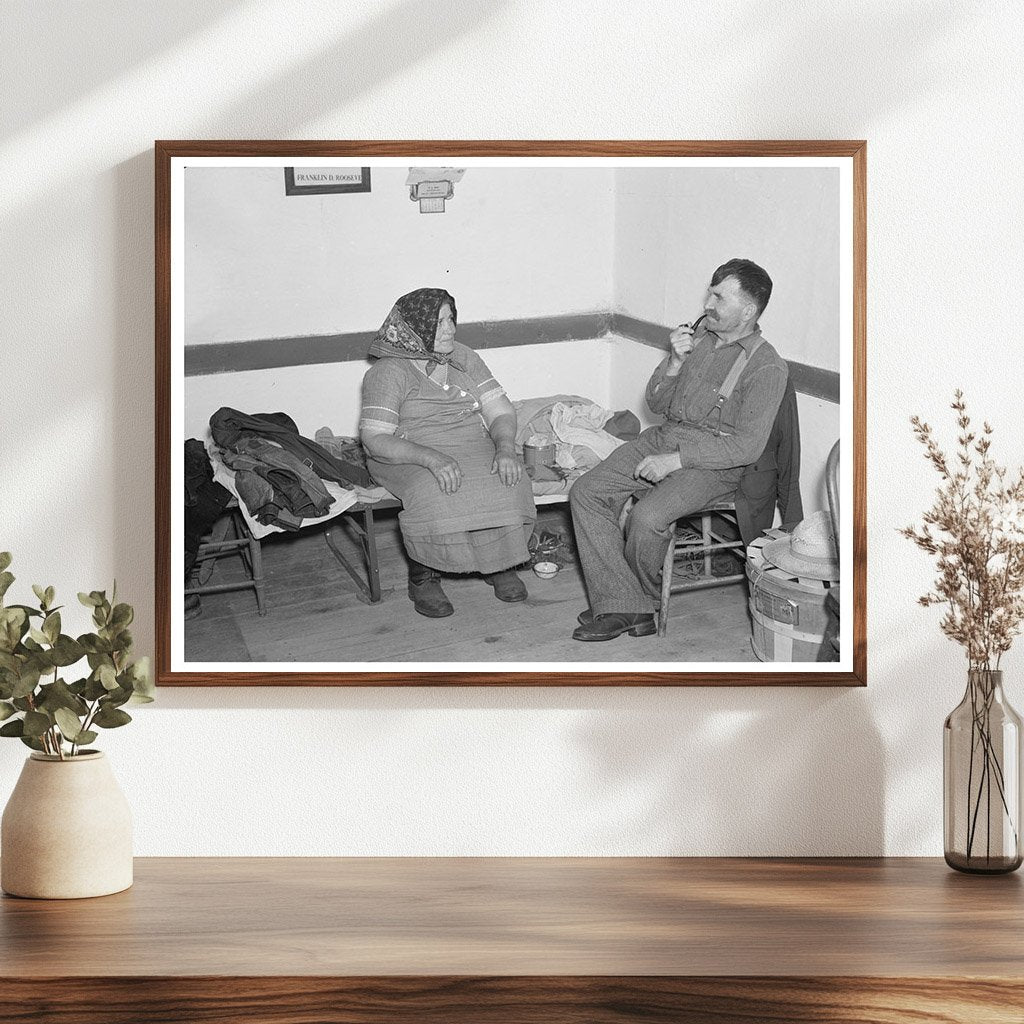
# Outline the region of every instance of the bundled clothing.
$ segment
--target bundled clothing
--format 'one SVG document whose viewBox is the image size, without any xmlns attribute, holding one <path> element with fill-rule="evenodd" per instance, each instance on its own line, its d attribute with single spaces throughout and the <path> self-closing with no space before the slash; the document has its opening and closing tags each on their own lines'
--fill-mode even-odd
<svg viewBox="0 0 1024 1024">
<path fill-rule="evenodd" d="M 218 410 L 210 419 L 211 435 L 224 464 L 235 472 L 235 487 L 250 513 L 259 523 L 297 532 L 303 520 L 325 515 L 335 501 L 322 482 L 329 480 L 348 487 L 360 482 L 370 483 L 366 471 L 337 459 L 315 442 L 301 436 L 293 420 L 283 412 L 250 415 L 225 407 Z"/>
<path fill-rule="evenodd" d="M 368 354 L 375 361 L 363 378 L 361 432 L 392 434 L 439 452 L 459 462 L 463 482 L 454 494 L 443 493 L 431 471 L 419 465 L 386 463 L 370 457 L 367 464 L 373 479 L 400 499 L 404 507 L 399 519 L 405 549 L 412 560 L 440 571 L 494 573 L 529 561 L 528 541 L 536 515 L 530 483 L 525 474 L 516 486 L 507 488 L 491 470 L 496 452 L 483 414 L 487 406 L 506 393 L 477 353 L 456 341 L 450 354 L 433 352 L 440 307 L 447 302 L 456 318 L 455 300 L 443 289 L 420 289 L 400 298 L 376 335 Z"/>
<path fill-rule="evenodd" d="M 238 441 L 247 437 L 256 437 L 276 442 L 278 446 L 290 452 L 315 472 L 319 478 L 336 482 L 343 486 L 354 484 L 365 487 L 370 485 L 369 476 L 365 469 L 336 458 L 314 441 L 300 435 L 294 421 L 284 412 L 247 414 L 225 407 L 215 412 L 210 421 L 211 435 L 219 447 L 230 450 L 235 448 Z"/>
<path fill-rule="evenodd" d="M 554 442 L 556 447 L 555 463 L 563 469 L 582 472 L 594 467 L 624 441 L 634 439 L 640 432 L 640 420 L 631 412 L 625 410 L 613 413 L 588 399 L 577 395 L 557 394 L 513 402 L 519 420 L 516 441 L 519 449 L 535 435 L 546 436 Z"/>
<path fill-rule="evenodd" d="M 230 492 L 214 480 L 211 466 L 203 443 L 195 438 L 184 441 L 185 536 L 185 578 L 187 583 L 196 561 L 202 537 L 208 532 L 224 510 L 231 498 Z"/>
</svg>

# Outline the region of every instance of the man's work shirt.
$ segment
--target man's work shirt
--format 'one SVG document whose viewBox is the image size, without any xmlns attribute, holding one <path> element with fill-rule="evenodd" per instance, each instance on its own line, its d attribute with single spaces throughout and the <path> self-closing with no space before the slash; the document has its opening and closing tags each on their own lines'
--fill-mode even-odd
<svg viewBox="0 0 1024 1024">
<path fill-rule="evenodd" d="M 732 393 L 723 406 L 719 423 L 718 393 L 741 350 L 749 354 L 761 335 L 758 326 L 748 336 L 716 349 L 717 335 L 702 329 L 695 337 L 695 344 L 677 376 L 667 376 L 668 356 L 656 369 L 647 386 L 646 399 L 651 412 L 666 416 L 666 423 L 658 429 L 666 451 L 679 450 L 683 468 L 727 469 L 746 466 L 756 461 L 763 451 L 784 393 L 788 372 L 788 366 L 771 345 L 762 339 L 742 372 Z"/>
</svg>

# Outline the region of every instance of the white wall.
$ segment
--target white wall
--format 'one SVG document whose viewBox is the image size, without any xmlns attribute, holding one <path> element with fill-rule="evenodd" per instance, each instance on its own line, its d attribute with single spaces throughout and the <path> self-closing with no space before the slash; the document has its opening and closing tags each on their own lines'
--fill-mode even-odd
<svg viewBox="0 0 1024 1024">
<path fill-rule="evenodd" d="M 782 2 L 770 7 L 747 0 L 567 4 L 550 0 L 356 0 L 344 5 L 189 3 L 37 2 L 0 3 L 0 167 L 0 274 L 5 302 L 0 374 L 4 397 L 4 442 L 0 456 L 2 546 L 15 552 L 13 596 L 26 597 L 31 582 L 53 582 L 64 597 L 116 579 L 140 611 L 135 633 L 143 651 L 153 647 L 152 144 L 153 138 L 868 138 L 869 142 L 868 473 L 869 686 L 865 689 L 172 689 L 105 743 L 133 806 L 140 854 L 938 854 L 941 849 L 941 722 L 960 695 L 964 661 L 914 599 L 932 578 L 928 562 L 895 531 L 928 504 L 935 481 L 909 433 L 908 416 L 919 412 L 950 435 L 947 403 L 956 384 L 996 429 L 996 455 L 1015 464 L 1024 450 L 1015 337 L 1007 330 L 1014 283 L 1024 277 L 1024 216 L 1018 197 L 1024 138 L 1007 128 L 1022 117 L 1024 13 L 1010 1 Z M 24 755 L 20 743 L 0 743 L 0 800 L 5 800 Z M 1005 660 L 1011 700 L 1024 707 L 1023 644 Z"/>
<path fill-rule="evenodd" d="M 361 407 L 361 383 L 369 363 L 361 360 L 327 364 L 289 367 L 189 377 L 186 381 L 185 437 L 204 437 L 212 413 L 224 405 L 250 412 L 283 410 L 290 414 L 301 432 L 311 438 L 319 427 L 328 426 L 335 435 L 356 435 Z M 480 354 L 512 400 L 558 393 L 579 394 L 605 406 L 608 400 L 613 344 L 610 340 L 594 339 L 489 349 Z"/>
<path fill-rule="evenodd" d="M 185 339 L 188 344 L 376 330 L 398 296 L 419 287 L 445 287 L 456 299 L 460 322 L 606 310 L 611 289 L 614 171 L 608 167 L 582 171 L 552 168 L 540 178 L 527 169 L 470 167 L 441 214 L 421 214 L 404 184 L 408 168 L 372 167 L 370 193 L 315 196 L 285 196 L 283 169 L 188 167 L 185 172 Z"/>
<path fill-rule="evenodd" d="M 616 172 L 615 295 L 616 310 L 663 325 L 692 321 L 700 312 L 713 269 L 734 257 L 751 259 L 765 267 L 773 281 L 773 295 L 759 322 L 765 335 L 785 358 L 833 370 L 840 369 L 839 346 L 840 314 L 836 283 L 839 278 L 838 170 L 825 168 L 763 169 L 754 168 L 686 169 L 633 168 Z"/>
</svg>

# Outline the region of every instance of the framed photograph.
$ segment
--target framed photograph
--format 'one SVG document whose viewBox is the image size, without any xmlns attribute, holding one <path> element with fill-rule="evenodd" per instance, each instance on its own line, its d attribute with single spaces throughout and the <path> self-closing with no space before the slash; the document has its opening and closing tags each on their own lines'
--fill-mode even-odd
<svg viewBox="0 0 1024 1024">
<path fill-rule="evenodd" d="M 156 677 L 159 685 L 866 685 L 865 358 L 865 143 L 860 141 L 457 142 L 165 141 L 156 142 Z"/>
<path fill-rule="evenodd" d="M 298 195 L 317 195 L 371 192 L 370 167 L 284 167 L 285 187 L 285 194 L 289 196 Z"/>
</svg>

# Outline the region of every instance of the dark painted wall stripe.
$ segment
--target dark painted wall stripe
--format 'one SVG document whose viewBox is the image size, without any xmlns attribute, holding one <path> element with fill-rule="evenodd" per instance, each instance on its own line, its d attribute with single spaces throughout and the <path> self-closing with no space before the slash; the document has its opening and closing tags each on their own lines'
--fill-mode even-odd
<svg viewBox="0 0 1024 1024">
<path fill-rule="evenodd" d="M 839 400 L 839 376 L 838 372 L 787 359 L 795 390 L 800 393 L 837 404 Z M 616 313 L 611 318 L 611 331 L 647 345 L 664 350 L 668 348 L 671 329 L 657 324 Z"/>
<path fill-rule="evenodd" d="M 364 360 L 376 332 L 360 332 L 335 335 L 282 338 L 185 346 L 185 376 L 194 376 L 291 366 Z M 609 331 L 611 318 L 606 312 L 576 315 L 467 323 L 459 323 L 459 340 L 475 350 L 600 337 Z"/>
<path fill-rule="evenodd" d="M 185 346 L 185 376 L 197 376 L 282 367 L 364 360 L 375 332 L 356 332 L 336 335 L 282 338 Z M 593 313 L 575 315 L 468 323 L 459 324 L 459 339 L 475 350 L 573 340 L 595 339 L 612 332 L 663 350 L 668 348 L 669 328 L 622 314 Z M 839 402 L 839 376 L 836 372 L 789 360 L 789 364 L 796 391 L 835 403 Z"/>
</svg>

